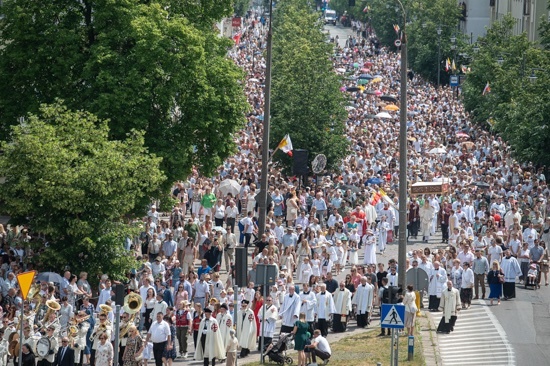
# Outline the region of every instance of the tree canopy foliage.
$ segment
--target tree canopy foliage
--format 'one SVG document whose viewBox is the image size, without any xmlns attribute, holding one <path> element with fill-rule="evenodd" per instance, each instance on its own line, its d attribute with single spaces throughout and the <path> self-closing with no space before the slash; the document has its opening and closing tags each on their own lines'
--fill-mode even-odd
<svg viewBox="0 0 550 366">
<path fill-rule="evenodd" d="M 305 149 L 309 151 L 310 162 L 317 154 L 324 153 L 327 157 L 327 170 L 336 169 L 348 151 L 349 143 L 345 137 L 345 97 L 339 89 L 341 84 L 338 76 L 334 73 L 330 57 L 332 53 L 332 45 L 328 44 L 317 13 L 304 3 L 288 0 L 278 1 L 274 16 L 272 111 L 272 123 L 271 146 L 276 145 L 286 133 L 290 134 L 294 149 Z M 278 154 L 273 157 L 289 168 L 291 161 L 284 154 Z"/>
<path fill-rule="evenodd" d="M 233 5 L 231 0 L 207 0 L 198 2 L 189 0 L 106 0 L 77 2 L 65 0 L 41 3 L 31 0 L 5 0 L 0 7 L 4 17 L 0 25 L 0 85 L 0 140 L 9 139 L 10 126 L 16 124 L 19 117 L 30 113 L 38 113 L 41 104 L 54 102 L 56 98 L 63 99 L 68 108 L 87 111 L 109 121 L 109 139 L 122 139 L 132 130 L 143 131 L 145 144 L 150 151 L 163 158 L 161 167 L 167 177 L 167 184 L 185 177 L 194 165 L 205 174 L 211 174 L 236 148 L 231 136 L 243 126 L 247 105 L 242 86 L 244 74 L 226 55 L 232 41 L 218 36 L 212 25 L 215 20 L 232 14 Z"/>
<path fill-rule="evenodd" d="M 471 71 L 467 76 L 463 89 L 464 104 L 474 121 L 488 128 L 491 127 L 510 143 L 515 157 L 524 162 L 532 162 L 539 165 L 550 165 L 550 157 L 547 146 L 550 136 L 548 125 L 550 118 L 550 95 L 548 70 L 550 70 L 550 52 L 527 40 L 526 34 L 513 35 L 512 30 L 515 22 L 509 15 L 500 22 L 494 23 L 485 36 L 478 39 L 479 52 L 472 54 Z M 482 95 L 487 82 L 490 87 L 490 92 Z M 530 80 L 533 74 L 537 79 Z M 542 30 L 548 26 L 544 24 Z"/>
<path fill-rule="evenodd" d="M 0 170 L 6 179 L 4 184 L 0 184 L 0 199 L 4 204 L 4 208 L 15 223 L 27 225 L 36 233 L 43 234 L 50 246 L 44 247 L 43 243 L 37 243 L 37 250 L 43 251 L 37 260 L 45 267 L 60 269 L 69 263 L 73 269 L 92 269 L 120 275 L 132 265 L 133 256 L 126 256 L 123 246 L 124 239 L 135 235 L 134 228 L 126 223 L 123 216 L 137 207 L 144 209 L 143 203 L 156 191 L 165 178 L 159 168 L 162 159 L 148 153 L 144 145 L 143 133 L 136 131 L 129 132 L 124 140 L 110 140 L 108 123 L 87 112 L 69 110 L 59 102 L 52 105 L 42 105 L 37 115 L 32 114 L 25 120 L 11 127 L 11 140 L 0 145 L 4 152 L 0 157 Z"/>
</svg>

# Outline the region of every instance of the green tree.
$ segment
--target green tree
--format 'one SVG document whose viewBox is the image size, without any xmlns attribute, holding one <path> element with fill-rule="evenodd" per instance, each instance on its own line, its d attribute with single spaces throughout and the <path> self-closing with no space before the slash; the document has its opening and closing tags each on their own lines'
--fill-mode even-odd
<svg viewBox="0 0 550 366">
<path fill-rule="evenodd" d="M 331 62 L 332 46 L 326 43 L 318 15 L 306 5 L 292 0 L 283 0 L 278 3 L 274 16 L 272 113 L 272 146 L 277 144 L 286 133 L 290 134 L 294 148 L 309 150 L 310 161 L 317 154 L 322 153 L 327 156 L 327 170 L 336 170 L 348 150 L 349 144 L 345 137 L 345 126 L 346 112 L 344 108 L 345 98 L 339 88 L 341 84 L 339 78 L 333 71 Z M 283 154 L 275 154 L 274 159 L 281 161 L 286 167 L 290 167 L 290 159 Z"/>
<path fill-rule="evenodd" d="M 28 225 L 33 232 L 44 234 L 49 244 L 47 248 L 37 243 L 37 249 L 42 252 L 38 259 L 43 266 L 59 269 L 68 263 L 74 269 L 91 269 L 122 275 L 133 263 L 132 256 L 128 256 L 123 247 L 124 238 L 135 235 L 135 228 L 127 223 L 123 217 L 137 207 L 143 210 L 142 204 L 156 191 L 164 179 L 159 167 L 161 159 L 148 153 L 144 145 L 143 133 L 131 131 L 124 140 L 110 140 L 108 123 L 87 112 L 69 110 L 59 102 L 52 105 L 42 105 L 38 115 L 30 114 L 28 119 L 12 127 L 10 143 L 4 142 L 0 145 L 4 153 L 0 158 L 0 170 L 7 179 L 0 187 L 0 197 L 6 211 L 17 223 Z"/>
<path fill-rule="evenodd" d="M 494 23 L 485 36 L 479 39 L 480 49 L 478 53 L 474 53 L 471 69 L 463 86 L 463 97 L 465 107 L 475 122 L 485 127 L 491 127 L 509 143 L 516 158 L 523 162 L 531 162 L 538 165 L 550 165 L 550 157 L 547 153 L 547 146 L 550 136 L 548 125 L 550 118 L 549 98 L 550 92 L 548 85 L 550 79 L 545 71 L 550 69 L 550 58 L 549 52 L 528 41 L 525 34 L 513 35 L 512 30 L 516 22 L 508 15 L 500 22 Z M 490 93 L 481 95 L 488 82 L 490 86 Z M 538 79 L 531 82 L 529 76 L 534 72 Z"/>
<path fill-rule="evenodd" d="M 205 174 L 212 173 L 219 164 L 237 148 L 231 136 L 244 125 L 247 105 L 242 86 L 244 74 L 226 55 L 232 41 L 219 37 L 212 27 L 213 20 L 232 14 L 231 0 L 175 1 L 108 0 L 73 2 L 65 0 L 40 4 L 31 0 L 6 0 L 0 8 L 5 17 L 0 24 L 0 84 L 4 85 L 0 92 L 0 139 L 8 139 L 11 125 L 28 112 L 37 113 L 42 103 L 54 103 L 56 98 L 63 99 L 70 109 L 85 110 L 110 121 L 110 139 L 123 139 L 130 130 L 144 131 L 145 144 L 150 151 L 163 158 L 161 167 L 168 178 L 166 184 L 185 177 L 194 165 Z"/>
</svg>

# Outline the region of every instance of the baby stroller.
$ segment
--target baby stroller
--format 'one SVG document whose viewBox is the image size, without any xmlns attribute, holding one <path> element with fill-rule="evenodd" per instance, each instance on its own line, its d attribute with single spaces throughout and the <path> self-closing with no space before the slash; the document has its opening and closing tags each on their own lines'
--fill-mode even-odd
<svg viewBox="0 0 550 366">
<path fill-rule="evenodd" d="M 286 355 L 286 350 L 293 348 L 293 335 L 290 333 L 281 333 L 277 342 L 269 345 L 266 350 L 264 354 L 268 356 L 270 361 L 274 362 L 281 366 L 285 365 L 285 363 L 289 365 L 293 364 L 293 359 Z"/>
<path fill-rule="evenodd" d="M 530 280 L 529 278 L 525 278 L 524 282 L 525 288 L 526 289 L 529 287 L 533 287 L 534 291 L 535 290 L 540 287 L 541 273 L 541 269 L 538 263 L 539 262 L 532 262 L 529 267 L 531 271 L 532 270 L 536 271 L 536 277 L 534 281 Z"/>
</svg>

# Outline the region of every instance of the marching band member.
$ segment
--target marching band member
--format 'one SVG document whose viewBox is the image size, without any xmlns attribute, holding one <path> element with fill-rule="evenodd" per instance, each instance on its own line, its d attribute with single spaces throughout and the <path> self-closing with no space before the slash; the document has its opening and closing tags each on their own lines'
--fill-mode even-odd
<svg viewBox="0 0 550 366">
<path fill-rule="evenodd" d="M 52 366 L 55 358 L 55 351 L 58 347 L 58 341 L 55 335 L 56 327 L 54 324 L 50 324 L 46 330 L 46 336 L 50 343 L 49 349 L 47 354 L 43 355 L 37 354 L 37 366 Z"/>
<path fill-rule="evenodd" d="M 75 319 L 78 329 L 76 337 L 74 337 L 73 342 L 73 347 L 75 351 L 75 365 L 81 364 L 83 355 L 82 354 L 86 345 L 86 336 L 90 327 L 90 323 L 86 321 L 88 317 L 84 311 L 79 311 L 76 316 Z"/>
<path fill-rule="evenodd" d="M 107 313 L 99 313 L 99 323 L 97 323 L 92 334 L 92 340 L 91 361 L 91 365 L 94 366 L 95 364 L 95 355 L 100 343 L 100 336 L 105 333 L 110 340 L 112 331 L 112 326 L 107 320 Z"/>
<path fill-rule="evenodd" d="M 8 344 L 7 340 L 4 340 L 4 330 L 0 328 L 0 366 L 4 366 L 7 365 L 8 348 Z"/>
<path fill-rule="evenodd" d="M 119 346 L 118 362 L 120 366 L 124 365 L 123 364 L 122 356 L 123 356 L 126 346 L 128 338 L 128 333 L 126 330 L 127 327 L 129 322 L 129 318 L 130 314 L 125 313 L 121 315 L 121 319 L 119 325 Z"/>
</svg>

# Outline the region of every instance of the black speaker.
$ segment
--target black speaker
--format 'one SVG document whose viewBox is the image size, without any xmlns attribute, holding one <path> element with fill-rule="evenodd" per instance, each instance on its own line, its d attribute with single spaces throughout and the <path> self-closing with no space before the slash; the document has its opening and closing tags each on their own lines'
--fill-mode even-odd
<svg viewBox="0 0 550 366">
<path fill-rule="evenodd" d="M 309 173 L 308 162 L 308 150 L 300 149 L 294 149 L 293 152 L 293 174 L 299 176 L 303 175 L 307 175 Z"/>
<path fill-rule="evenodd" d="M 125 285 L 119 284 L 112 286 L 112 291 L 114 292 L 114 296 L 110 299 L 117 305 L 119 305 L 123 306 L 124 304 L 124 298 L 126 294 L 124 286 Z"/>
<path fill-rule="evenodd" d="M 234 284 L 240 287 L 246 287 L 248 283 L 247 279 L 248 277 L 247 252 L 247 248 L 239 247 L 235 248 L 236 252 L 235 263 L 235 279 Z"/>
<path fill-rule="evenodd" d="M 267 285 L 272 286 L 276 284 L 277 276 L 278 276 L 277 271 L 277 266 L 273 265 L 258 264 L 256 268 L 256 284 L 261 285 Z"/>
</svg>

